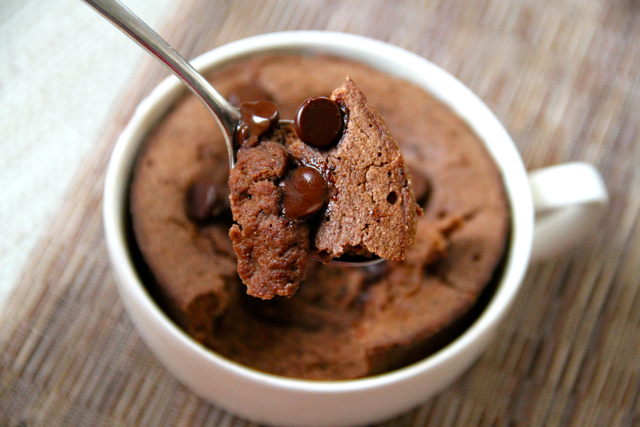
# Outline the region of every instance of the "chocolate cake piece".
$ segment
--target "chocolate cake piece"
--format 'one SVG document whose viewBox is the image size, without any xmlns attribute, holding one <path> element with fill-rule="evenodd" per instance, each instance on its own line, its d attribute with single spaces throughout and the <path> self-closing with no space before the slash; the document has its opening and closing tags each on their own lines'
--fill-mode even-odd
<svg viewBox="0 0 640 427">
<path fill-rule="evenodd" d="M 422 211 L 416 204 L 408 174 L 400 149 L 381 116 L 351 79 L 347 78 L 346 82 L 332 93 L 332 98 L 346 109 L 348 116 L 347 125 L 339 145 L 329 154 L 328 167 L 332 171 L 333 183 L 337 193 L 330 202 L 324 220 L 319 226 L 315 241 L 316 249 L 336 257 L 346 252 L 359 252 L 363 250 L 387 259 L 398 261 L 404 259 L 407 249 L 414 243 L 417 223 L 417 215 Z"/>
<path fill-rule="evenodd" d="M 292 296 L 305 276 L 309 252 L 309 226 L 304 219 L 293 219 L 283 214 L 281 206 L 282 195 L 279 185 L 287 170 L 288 162 L 287 154 L 283 144 L 286 134 L 293 132 L 291 125 L 277 129 L 269 139 L 259 142 L 254 146 L 243 145 L 238 151 L 236 164 L 231 171 L 229 180 L 231 207 L 236 224 L 231 227 L 229 234 L 238 258 L 238 273 L 245 284 L 249 295 L 265 299 L 269 299 L 276 295 Z"/>
<path fill-rule="evenodd" d="M 242 116 L 238 140 L 240 146 L 236 166 L 232 169 L 229 183 L 233 216 L 237 223 L 229 232 L 238 258 L 238 273 L 245 284 L 249 295 L 268 300 L 276 295 L 292 296 L 304 278 L 310 251 L 327 262 L 344 254 L 381 257 L 401 261 L 415 239 L 417 214 L 421 212 L 415 201 L 400 149 L 379 114 L 366 100 L 363 94 L 351 79 L 347 78 L 344 84 L 334 91 L 331 98 L 313 97 L 303 102 L 298 110 L 295 125 L 277 126 L 272 136 L 269 132 L 278 120 L 275 104 L 268 102 L 240 105 Z M 314 246 L 309 245 L 310 234 L 314 236 Z M 325 201 L 327 184 L 330 197 Z M 289 153 L 294 161 L 290 164 L 288 158 Z"/>
<path fill-rule="evenodd" d="M 339 143 L 327 150 L 313 148 L 296 141 L 289 141 L 288 149 L 292 157 L 301 164 L 313 164 L 320 169 L 328 179 L 330 196 L 327 207 L 316 229 L 313 247 L 319 257 L 326 260 L 337 258 L 345 254 L 371 256 L 375 255 L 386 259 L 398 261 L 404 259 L 408 248 L 414 243 L 418 216 L 421 212 L 413 194 L 411 180 L 399 147 L 378 111 L 370 104 L 351 78 L 347 77 L 343 85 L 334 91 L 331 97 L 345 112 L 346 124 Z"/>
</svg>

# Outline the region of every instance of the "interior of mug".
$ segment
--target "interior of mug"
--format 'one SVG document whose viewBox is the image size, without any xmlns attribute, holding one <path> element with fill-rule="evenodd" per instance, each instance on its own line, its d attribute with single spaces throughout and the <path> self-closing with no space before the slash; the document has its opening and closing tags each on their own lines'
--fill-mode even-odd
<svg viewBox="0 0 640 427">
<path fill-rule="evenodd" d="M 231 43 L 201 56 L 191 63 L 202 72 L 224 67 L 258 53 L 281 51 L 305 54 L 320 52 L 345 57 L 365 63 L 384 72 L 407 80 L 426 90 L 452 109 L 468 124 L 483 141 L 501 172 L 511 208 L 512 228 L 504 264 L 488 299 L 472 325 L 445 347 L 413 365 L 373 377 L 353 380 L 320 383 L 312 381 L 278 377 L 248 368 L 229 361 L 204 348 L 193 340 L 166 316 L 148 293 L 138 275 L 130 252 L 123 257 L 120 267 L 129 271 L 127 281 L 134 281 L 139 290 L 137 294 L 168 328 L 169 333 L 181 335 L 181 339 L 204 357 L 224 365 L 240 374 L 293 387 L 329 388 L 344 389 L 347 382 L 357 387 L 366 387 L 368 382 L 388 382 L 397 381 L 418 371 L 436 368 L 454 354 L 461 351 L 500 320 L 510 305 L 526 268 L 531 242 L 533 215 L 529 191 L 522 162 L 506 131 L 485 105 L 468 89 L 441 69 L 417 56 L 393 46 L 356 36 L 321 32 L 295 32 L 266 35 Z M 128 246 L 127 215 L 128 185 L 137 151 L 148 130 L 161 118 L 180 93 L 184 91 L 183 85 L 173 77 L 164 81 L 138 108 L 139 119 L 134 118 L 121 137 L 113 156 L 121 160 L 110 166 L 105 192 L 105 216 L 116 216 L 114 244 L 124 249 Z M 118 199 L 115 205 L 108 204 L 112 198 Z"/>
</svg>

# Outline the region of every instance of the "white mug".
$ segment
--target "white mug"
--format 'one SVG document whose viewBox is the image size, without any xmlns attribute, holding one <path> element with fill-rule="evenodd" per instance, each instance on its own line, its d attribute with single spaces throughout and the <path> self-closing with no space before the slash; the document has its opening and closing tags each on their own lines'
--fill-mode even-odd
<svg viewBox="0 0 640 427">
<path fill-rule="evenodd" d="M 504 270 L 492 299 L 477 320 L 449 345 L 417 363 L 391 372 L 362 379 L 339 381 L 316 381 L 285 378 L 257 371 L 224 358 L 202 346 L 179 328 L 155 303 L 138 276 L 128 248 L 126 227 L 128 188 L 136 155 L 146 134 L 185 89 L 178 79 L 172 76 L 163 81 L 140 105 L 117 141 L 107 172 L 104 194 L 104 221 L 107 244 L 119 292 L 129 315 L 144 341 L 169 371 L 201 397 L 232 413 L 256 422 L 277 425 L 315 426 L 360 425 L 384 420 L 404 412 L 424 402 L 450 384 L 474 362 L 488 345 L 515 299 L 530 260 L 554 256 L 574 244 L 592 228 L 608 202 L 608 195 L 599 173 L 590 165 L 583 163 L 566 164 L 527 173 L 520 156 L 505 129 L 482 101 L 454 77 L 421 57 L 389 44 L 359 36 L 328 32 L 301 31 L 266 34 L 241 40 L 222 46 L 191 61 L 198 70 L 205 72 L 258 53 L 281 51 L 310 53 L 319 52 L 350 58 L 409 81 L 426 90 L 454 110 L 480 137 L 502 173 L 512 214 L 512 226 Z"/>
</svg>

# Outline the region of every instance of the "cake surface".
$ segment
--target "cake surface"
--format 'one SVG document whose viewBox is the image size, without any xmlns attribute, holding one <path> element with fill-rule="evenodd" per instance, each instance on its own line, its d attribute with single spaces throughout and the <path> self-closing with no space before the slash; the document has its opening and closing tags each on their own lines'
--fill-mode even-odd
<svg viewBox="0 0 640 427">
<path fill-rule="evenodd" d="M 161 305 L 186 332 L 219 354 L 259 370 L 290 377 L 321 379 L 359 378 L 394 369 L 420 359 L 449 341 L 463 329 L 478 299 L 501 263 L 508 238 L 510 218 L 499 171 L 475 134 L 453 112 L 417 87 L 352 61 L 322 56 L 292 56 L 281 54 L 254 58 L 210 76 L 215 87 L 230 100 L 251 101 L 246 94 L 272 99 L 280 108 L 281 119 L 292 119 L 301 102 L 311 96 L 329 96 L 348 74 L 361 87 L 369 102 L 377 108 L 401 148 L 417 200 L 425 213 L 417 219 L 416 243 L 407 249 L 404 261 L 390 261 L 367 268 L 342 268 L 309 261 L 309 269 L 295 296 L 264 301 L 246 295 L 245 289 L 236 272 L 236 258 L 227 232 L 232 224 L 230 214 L 218 211 L 210 217 L 194 219 L 186 207 L 193 183 L 210 182 L 223 195 L 228 174 L 226 146 L 213 118 L 194 96 L 184 95 L 149 135 L 138 160 L 131 186 L 131 211 L 135 239 L 153 278 L 147 283 Z"/>
<path fill-rule="evenodd" d="M 390 260 L 399 261 L 404 259 L 408 248 L 414 243 L 418 216 L 420 209 L 416 204 L 405 164 L 400 149 L 380 114 L 367 100 L 364 94 L 350 77 L 341 86 L 333 91 L 331 98 L 343 107 L 347 117 L 345 129 L 339 144 L 327 150 L 316 149 L 294 139 L 287 147 L 293 159 L 302 164 L 312 164 L 319 169 L 328 177 L 331 195 L 328 204 L 315 233 L 314 248 L 320 258 L 326 259 L 337 258 L 344 254 L 359 255 L 374 255 Z"/>
<path fill-rule="evenodd" d="M 286 134 L 293 133 L 292 125 L 281 129 L 277 129 L 274 135 L 252 147 L 244 146 L 238 150 L 236 166 L 232 169 L 229 181 L 231 192 L 231 207 L 236 224 L 232 226 L 229 233 L 238 259 L 238 274 L 245 284 L 249 295 L 264 299 L 270 299 L 276 295 L 292 296 L 305 276 L 310 247 L 309 234 L 309 226 L 305 220 L 290 218 L 282 213 L 281 204 L 282 195 L 278 184 L 284 178 L 289 162 L 285 147 Z"/>
</svg>

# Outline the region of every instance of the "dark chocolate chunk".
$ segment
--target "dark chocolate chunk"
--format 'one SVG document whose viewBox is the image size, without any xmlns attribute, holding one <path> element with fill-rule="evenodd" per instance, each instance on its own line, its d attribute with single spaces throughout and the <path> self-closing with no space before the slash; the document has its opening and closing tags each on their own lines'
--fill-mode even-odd
<svg viewBox="0 0 640 427">
<path fill-rule="evenodd" d="M 318 148 L 323 148 L 332 145 L 340 136 L 343 130 L 343 122 L 342 113 L 339 105 L 329 98 L 325 97 L 312 97 L 303 102 L 299 107 L 296 114 L 295 125 L 296 132 L 302 141 L 311 146 Z"/>
<path fill-rule="evenodd" d="M 241 120 L 238 126 L 237 139 L 240 145 L 256 145 L 259 139 L 262 135 L 266 134 L 274 128 L 278 122 L 279 118 L 279 112 L 275 103 L 268 101 L 257 101 L 255 102 L 249 102 L 240 104 Z"/>
<path fill-rule="evenodd" d="M 283 214 L 292 219 L 309 218 L 318 212 L 322 207 L 324 203 L 327 186 L 326 182 L 320 173 L 316 170 L 308 166 L 304 166 L 295 169 L 280 183 L 280 187 L 283 193 Z"/>
<path fill-rule="evenodd" d="M 213 217 L 220 213 L 225 207 L 220 199 L 218 190 L 214 181 L 210 179 L 205 178 L 192 183 L 189 187 L 186 194 L 186 208 L 188 217 L 195 221 L 204 221 Z"/>
</svg>

